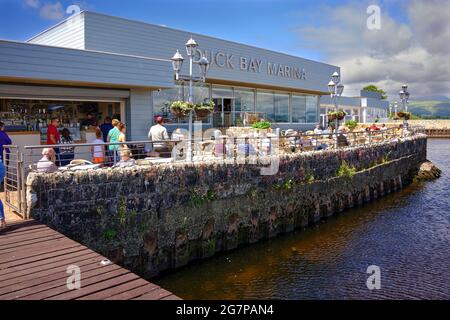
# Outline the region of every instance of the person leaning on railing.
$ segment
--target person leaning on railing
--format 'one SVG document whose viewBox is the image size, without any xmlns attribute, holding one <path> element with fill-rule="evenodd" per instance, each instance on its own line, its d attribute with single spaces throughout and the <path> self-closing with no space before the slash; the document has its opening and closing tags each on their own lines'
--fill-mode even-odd
<svg viewBox="0 0 450 320">
<path fill-rule="evenodd" d="M 11 139 L 5 131 L 5 127 L 4 123 L 0 121 L 0 160 L 3 159 L 3 153 L 5 144 L 6 145 L 11 145 L 12 143 Z M 5 149 L 8 155 L 9 152 L 9 149 L 7 148 L 5 148 Z"/>
</svg>

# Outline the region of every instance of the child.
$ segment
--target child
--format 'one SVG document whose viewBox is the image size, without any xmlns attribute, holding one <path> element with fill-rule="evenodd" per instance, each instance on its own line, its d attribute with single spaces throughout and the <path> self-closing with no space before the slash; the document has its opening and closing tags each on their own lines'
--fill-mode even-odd
<svg viewBox="0 0 450 320">
<path fill-rule="evenodd" d="M 96 130 L 96 139 L 93 140 L 92 143 L 97 145 L 91 147 L 92 151 L 93 158 L 93 162 L 96 164 L 103 164 L 105 159 L 105 155 L 104 142 L 102 138 L 102 132 L 98 127 Z"/>
</svg>

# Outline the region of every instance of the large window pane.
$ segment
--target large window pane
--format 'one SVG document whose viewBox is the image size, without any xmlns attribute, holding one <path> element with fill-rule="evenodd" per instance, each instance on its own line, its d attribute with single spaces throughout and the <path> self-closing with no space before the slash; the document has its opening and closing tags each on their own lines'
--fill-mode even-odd
<svg viewBox="0 0 450 320">
<path fill-rule="evenodd" d="M 176 123 L 185 122 L 185 119 L 178 119 L 173 116 L 170 110 L 170 106 L 173 101 L 179 100 L 183 100 L 182 87 L 177 87 L 175 88 L 167 89 L 159 91 L 153 91 L 153 112 L 154 116 L 162 116 L 166 123 Z"/>
<path fill-rule="evenodd" d="M 305 123 L 306 121 L 306 96 L 296 95 L 292 95 L 292 122 L 295 123 Z"/>
<path fill-rule="evenodd" d="M 189 88 L 188 83 L 184 85 L 179 85 L 173 88 L 153 92 L 153 110 L 154 116 L 162 116 L 166 123 L 188 123 L 188 117 L 182 118 L 176 118 L 171 112 L 170 107 L 172 102 L 177 100 L 188 101 L 189 99 Z M 193 89 L 193 97 L 194 103 L 203 102 L 209 100 L 210 94 L 210 88 L 208 84 L 194 84 Z M 203 119 L 202 122 L 209 122 L 209 119 Z"/>
<path fill-rule="evenodd" d="M 258 91 L 257 92 L 257 101 L 256 112 L 258 112 L 263 113 L 262 117 L 267 120 L 273 122 L 275 121 L 274 106 L 274 95 L 272 92 Z"/>
<path fill-rule="evenodd" d="M 275 122 L 281 123 L 285 123 L 289 122 L 289 94 L 285 94 L 275 93 L 274 98 L 274 106 Z"/>
<path fill-rule="evenodd" d="M 316 123 L 317 121 L 318 101 L 318 97 L 316 96 L 306 96 L 306 119 L 307 123 Z"/>
<path fill-rule="evenodd" d="M 235 89 L 234 96 L 235 94 L 235 111 L 238 112 L 253 112 L 254 110 L 254 91 L 250 89 Z"/>
<path fill-rule="evenodd" d="M 212 97 L 215 98 L 233 98 L 233 91 L 232 87 L 213 86 L 212 89 Z"/>
</svg>

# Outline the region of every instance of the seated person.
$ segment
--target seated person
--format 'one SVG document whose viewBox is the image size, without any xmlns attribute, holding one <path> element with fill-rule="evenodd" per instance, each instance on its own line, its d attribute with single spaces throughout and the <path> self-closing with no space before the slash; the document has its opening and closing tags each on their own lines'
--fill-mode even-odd
<svg viewBox="0 0 450 320">
<path fill-rule="evenodd" d="M 318 124 L 317 124 L 314 130 L 314 134 L 322 134 L 323 132 L 323 130 L 322 130 L 320 125 Z"/>
<path fill-rule="evenodd" d="M 337 143 L 339 147 L 342 147 L 349 146 L 349 143 L 345 135 L 341 133 L 340 133 L 337 138 Z"/>
<path fill-rule="evenodd" d="M 114 167 L 120 167 L 120 168 L 133 166 L 136 165 L 136 161 L 132 158 L 132 153 L 130 149 L 126 148 L 122 149 L 120 154 L 121 156 L 121 160 L 114 165 Z"/>
<path fill-rule="evenodd" d="M 374 122 L 369 128 L 370 131 L 376 131 L 380 130 L 380 129 Z"/>
<path fill-rule="evenodd" d="M 163 125 L 164 121 L 163 117 L 159 116 L 157 116 L 155 120 L 156 124 L 151 127 L 148 133 L 148 137 L 150 141 L 157 141 L 157 142 L 153 144 L 153 150 L 158 153 L 165 152 L 171 151 L 170 144 L 162 141 L 167 140 L 169 140 L 169 136 L 167 130 Z"/>
<path fill-rule="evenodd" d="M 52 173 L 57 171 L 58 169 L 56 165 L 55 164 L 56 158 L 56 154 L 54 149 L 52 148 L 44 148 L 42 152 L 43 157 L 39 160 L 36 166 L 37 172 L 44 173 Z"/>
</svg>

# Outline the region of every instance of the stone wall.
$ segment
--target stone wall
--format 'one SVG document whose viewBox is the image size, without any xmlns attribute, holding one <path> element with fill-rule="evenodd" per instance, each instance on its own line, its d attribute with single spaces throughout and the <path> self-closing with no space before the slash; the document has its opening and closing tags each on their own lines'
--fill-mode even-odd
<svg viewBox="0 0 450 320">
<path fill-rule="evenodd" d="M 31 216 L 68 236 L 109 257 L 114 261 L 146 277 L 154 276 L 163 270 L 182 266 L 194 260 L 209 257 L 220 251 L 234 249 L 240 245 L 252 243 L 306 226 L 348 208 L 362 204 L 399 189 L 411 182 L 421 163 L 426 160 L 426 136 L 420 135 L 400 141 L 382 143 L 367 147 L 347 148 L 336 151 L 323 151 L 304 153 L 283 157 L 280 162 L 279 172 L 272 176 L 262 176 L 257 165 L 241 165 L 219 162 L 211 162 L 199 164 L 166 164 L 151 166 L 140 166 L 123 169 L 107 169 L 49 174 L 30 173 L 27 182 L 27 201 Z M 348 171 L 342 170 L 345 161 Z"/>
</svg>

